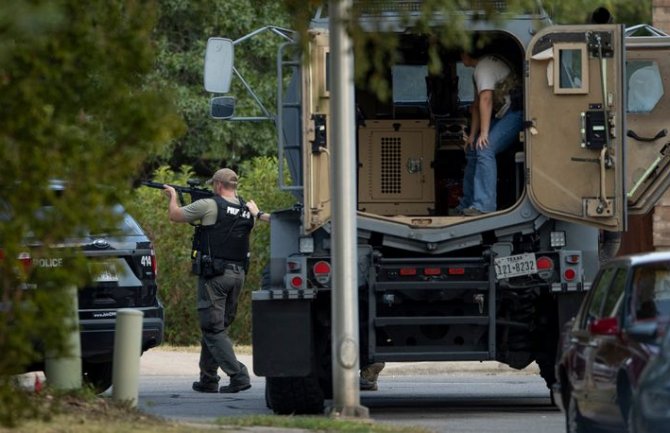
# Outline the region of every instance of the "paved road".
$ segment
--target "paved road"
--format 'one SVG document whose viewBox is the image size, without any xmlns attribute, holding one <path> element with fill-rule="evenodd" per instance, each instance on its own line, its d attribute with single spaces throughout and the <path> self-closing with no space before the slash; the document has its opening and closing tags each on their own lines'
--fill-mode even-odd
<svg viewBox="0 0 670 433">
<path fill-rule="evenodd" d="M 368 408 L 374 421 L 423 426 L 437 432 L 461 433 L 472 432 L 511 433 L 528 432 L 557 433 L 565 431 L 563 415 L 551 405 L 546 387 L 533 367 L 518 373 L 496 363 L 425 363 L 397 364 L 393 363 L 382 373 L 379 392 L 361 392 L 361 403 Z M 252 377 L 252 389 L 233 395 L 196 393 L 191 390 L 191 382 L 197 378 L 197 353 L 154 349 L 144 354 L 141 362 L 140 405 L 145 411 L 168 418 L 182 421 L 204 423 L 211 422 L 222 416 L 238 416 L 272 413 L 264 405 L 264 378 Z M 241 356 L 242 361 L 251 367 L 251 356 Z"/>
</svg>

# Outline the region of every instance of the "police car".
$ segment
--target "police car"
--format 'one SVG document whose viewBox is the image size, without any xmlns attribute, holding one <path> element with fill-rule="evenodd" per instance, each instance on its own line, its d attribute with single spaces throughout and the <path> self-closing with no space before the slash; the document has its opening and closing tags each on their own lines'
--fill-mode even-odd
<svg viewBox="0 0 670 433">
<path fill-rule="evenodd" d="M 34 240 L 27 241 L 25 250 L 17 258 L 29 272 L 31 268 L 41 271 L 57 271 L 67 267 L 68 255 L 61 252 L 73 248 L 81 250 L 87 262 L 89 277 L 83 287 L 79 287 L 78 300 L 81 343 L 82 369 L 84 381 L 92 386 L 97 392 L 102 392 L 111 386 L 115 323 L 118 308 L 131 308 L 143 311 L 142 352 L 158 345 L 163 341 L 164 329 L 164 308 L 158 297 L 156 257 L 150 240 L 136 220 L 118 203 L 111 210 L 119 216 L 118 224 L 99 233 L 78 229 L 78 235 L 58 245 L 52 255 L 41 253 L 38 258 L 33 248 L 36 244 Z M 52 181 L 49 187 L 57 192 L 67 187 L 63 182 Z M 28 281 L 23 285 L 25 290 L 40 290 L 40 285 Z M 25 370 L 30 371 L 41 370 L 44 362 L 39 360 Z M 48 206 L 40 211 L 49 212 Z"/>
</svg>

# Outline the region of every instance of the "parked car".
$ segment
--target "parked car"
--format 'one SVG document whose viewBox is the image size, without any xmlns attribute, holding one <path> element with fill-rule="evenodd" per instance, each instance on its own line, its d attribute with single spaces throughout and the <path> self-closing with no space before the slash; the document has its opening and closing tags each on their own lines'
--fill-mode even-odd
<svg viewBox="0 0 670 433">
<path fill-rule="evenodd" d="M 638 433 L 667 433 L 670 429 L 670 331 L 667 327 L 658 329 L 662 336 L 662 345 L 657 356 L 651 360 L 641 375 L 638 388 L 634 395 L 633 403 L 629 417 L 629 432 Z M 655 330 L 652 330 L 650 338 L 654 338 Z"/>
<path fill-rule="evenodd" d="M 55 247 L 64 249 L 79 248 L 87 260 L 91 275 L 84 287 L 79 287 L 78 299 L 83 379 L 101 393 L 112 385 L 112 367 L 116 314 L 118 308 L 133 308 L 143 312 L 142 347 L 143 352 L 162 343 L 164 334 L 164 308 L 158 297 L 156 257 L 150 240 L 136 221 L 120 203 L 110 209 L 119 216 L 117 225 L 100 231 L 92 232 L 86 229 L 77 230 L 78 234 Z M 41 241 L 30 237 L 25 241 L 26 249 L 18 259 L 27 267 L 39 267 L 46 271 L 66 266 L 67 255 L 63 256 L 53 248 L 53 257 L 41 255 L 36 259 L 31 252 L 32 248 L 39 246 Z M 57 193 L 66 188 L 66 183 L 51 180 L 49 187 Z M 11 211 L 6 204 L 1 207 L 0 218 L 11 218 Z M 43 360 L 39 360 L 25 370 L 30 371 L 43 369 Z M 39 212 L 47 216 L 53 209 L 45 205 Z M 40 290 L 39 285 L 25 284 L 25 290 Z M 38 348 L 41 342 L 34 342 Z"/>
<path fill-rule="evenodd" d="M 670 316 L 670 252 L 658 252 L 616 258 L 603 265 L 596 276 L 594 282 L 577 315 L 569 324 L 562 335 L 556 369 L 557 382 L 553 387 L 554 399 L 566 414 L 567 432 L 587 432 L 595 425 L 622 429 L 626 427 L 633 399 L 633 393 L 639 383 L 641 373 L 649 361 L 659 350 L 658 340 L 653 338 L 655 330 L 667 322 Z"/>
</svg>

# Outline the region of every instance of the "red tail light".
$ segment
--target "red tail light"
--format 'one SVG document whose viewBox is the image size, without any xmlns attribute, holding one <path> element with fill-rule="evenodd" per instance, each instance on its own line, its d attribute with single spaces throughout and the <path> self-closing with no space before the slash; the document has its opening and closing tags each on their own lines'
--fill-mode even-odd
<svg viewBox="0 0 670 433">
<path fill-rule="evenodd" d="M 574 269 L 569 268 L 565 270 L 563 275 L 565 280 L 567 281 L 571 281 L 575 279 L 576 277 L 576 273 Z"/>
<path fill-rule="evenodd" d="M 449 268 L 448 270 L 448 274 L 451 275 L 464 275 L 465 273 L 465 269 L 463 268 Z"/>
<path fill-rule="evenodd" d="M 331 275 L 331 267 L 329 263 L 325 261 L 319 261 L 314 264 L 313 269 L 314 276 L 317 282 L 324 284 L 328 283 L 330 279 Z"/>
<path fill-rule="evenodd" d="M 316 275 L 330 274 L 331 272 L 331 267 L 329 263 L 325 261 L 319 261 L 314 265 L 313 270 Z"/>
<path fill-rule="evenodd" d="M 302 288 L 303 283 L 303 279 L 302 276 L 293 276 L 290 281 L 290 283 L 292 287 L 297 289 Z"/>
<path fill-rule="evenodd" d="M 538 258 L 536 262 L 537 270 L 540 271 L 545 271 L 552 270 L 554 267 L 553 259 L 552 261 L 549 257 L 543 256 Z"/>
<path fill-rule="evenodd" d="M 417 269 L 415 268 L 402 268 L 399 270 L 399 274 L 402 276 L 413 276 L 417 274 Z"/>
<path fill-rule="evenodd" d="M 431 276 L 440 275 L 441 273 L 441 269 L 439 268 L 425 268 L 424 271 L 424 275 Z"/>
</svg>

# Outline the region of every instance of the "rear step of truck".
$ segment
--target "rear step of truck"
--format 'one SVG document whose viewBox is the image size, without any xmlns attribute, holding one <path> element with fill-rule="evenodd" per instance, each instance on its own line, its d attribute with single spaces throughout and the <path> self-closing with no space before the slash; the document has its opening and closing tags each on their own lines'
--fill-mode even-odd
<svg viewBox="0 0 670 433">
<path fill-rule="evenodd" d="M 495 283 L 490 260 L 481 258 L 413 258 L 391 259 L 383 258 L 376 265 L 376 283 L 371 289 L 370 318 L 369 339 L 373 357 L 376 361 L 437 361 L 492 360 L 496 355 L 496 300 Z"/>
</svg>

